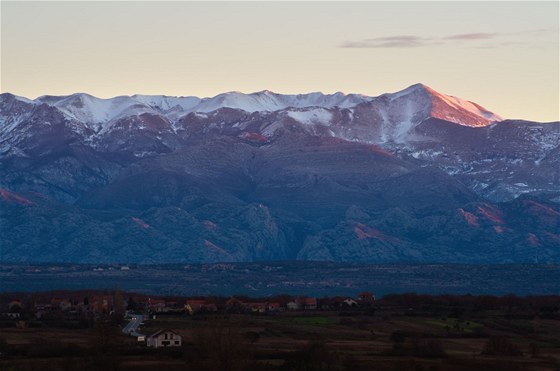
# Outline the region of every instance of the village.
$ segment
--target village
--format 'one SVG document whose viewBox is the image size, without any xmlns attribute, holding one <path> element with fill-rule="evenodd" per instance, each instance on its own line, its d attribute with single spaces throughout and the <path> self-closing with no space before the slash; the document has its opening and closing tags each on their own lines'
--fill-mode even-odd
<svg viewBox="0 0 560 371">
<path fill-rule="evenodd" d="M 144 320 L 156 319 L 159 315 L 192 315 L 225 313 L 244 314 L 272 314 L 287 311 L 302 311 L 306 312 L 345 309 L 363 310 L 372 307 L 375 301 L 375 295 L 369 292 L 362 292 L 354 298 L 350 297 L 317 298 L 313 297 L 284 295 L 256 300 L 245 296 L 221 297 L 169 298 L 155 297 L 132 293 L 127 295 L 118 290 L 110 293 L 66 293 L 54 294 L 51 298 L 47 295 L 27 295 L 25 299 L 14 297 L 9 302 L 0 302 L 0 320 L 14 320 L 17 328 L 26 328 L 43 319 L 71 319 L 85 321 L 94 321 L 108 315 L 124 325 L 122 332 L 127 335 L 136 337 L 140 342 L 144 342 L 148 347 L 181 346 L 181 337 L 171 329 L 161 329 L 152 334 L 142 334 L 140 328 Z M 154 341 L 160 337 L 162 341 Z M 175 341 L 165 341 L 169 338 Z"/>
<path fill-rule="evenodd" d="M 175 301 L 167 302 L 162 299 L 150 299 L 144 304 L 154 319 L 158 313 L 179 313 L 184 311 L 191 315 L 203 313 L 215 313 L 219 312 L 234 313 L 271 313 L 285 311 L 308 311 L 327 310 L 340 308 L 349 309 L 365 308 L 373 305 L 375 298 L 373 294 L 368 292 L 363 292 L 358 295 L 356 299 L 349 297 L 340 297 L 319 299 L 308 297 L 295 297 L 285 296 L 265 301 L 250 301 L 240 298 L 232 297 L 225 301 L 213 299 L 186 299 L 182 307 Z M 155 348 L 169 346 L 181 346 L 181 336 L 172 330 L 159 330 L 155 333 L 147 336 L 137 332 L 137 326 L 125 327 L 124 332 L 136 337 L 140 341 L 146 340 L 147 345 Z M 136 324 L 138 315 L 127 313 L 130 318 L 132 324 Z"/>
<path fill-rule="evenodd" d="M 150 370 L 160 366 L 170 370 L 372 370 L 412 370 L 493 369 L 513 370 L 520 365 L 529 370 L 554 370 L 560 366 L 560 299 L 557 295 L 519 297 L 514 295 L 496 296 L 399 294 L 376 297 L 370 290 L 349 296 L 318 297 L 299 295 L 279 295 L 257 298 L 240 295 L 228 296 L 160 296 L 116 290 L 82 290 L 26 293 L 0 293 L 0 370 Z"/>
</svg>

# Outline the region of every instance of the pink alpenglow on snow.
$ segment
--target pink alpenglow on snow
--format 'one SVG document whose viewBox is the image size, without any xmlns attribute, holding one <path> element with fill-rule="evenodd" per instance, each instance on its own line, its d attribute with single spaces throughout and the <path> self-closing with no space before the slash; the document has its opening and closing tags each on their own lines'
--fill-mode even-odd
<svg viewBox="0 0 560 371">
<path fill-rule="evenodd" d="M 209 220 L 204 220 L 203 223 L 205 227 L 209 230 L 215 230 L 217 227 L 217 225 L 213 222 Z"/>
<path fill-rule="evenodd" d="M 505 224 L 505 223 L 501 216 L 500 217 L 501 211 L 495 208 L 488 205 L 484 205 L 486 206 L 482 206 L 478 207 L 478 211 L 486 218 L 497 224 Z"/>
<path fill-rule="evenodd" d="M 146 223 L 142 220 L 141 219 L 136 217 L 132 217 L 131 219 L 141 227 L 145 229 L 149 228 L 150 226 L 150 225 Z"/>
<path fill-rule="evenodd" d="M 393 237 L 387 235 L 381 231 L 375 228 L 366 225 L 361 223 L 357 223 L 354 229 L 356 235 L 358 239 L 364 239 L 373 238 L 384 241 L 396 241 L 397 239 Z"/>
<path fill-rule="evenodd" d="M 24 205 L 30 205 L 34 203 L 24 197 L 12 192 L 8 191 L 4 189 L 0 189 L 0 197 L 6 201 L 14 203 L 16 203 Z"/>
<path fill-rule="evenodd" d="M 495 226 L 493 227 L 496 233 L 500 234 L 504 233 L 505 229 L 503 227 L 499 226 Z"/>
<path fill-rule="evenodd" d="M 223 255 L 230 256 L 230 254 L 226 251 L 213 243 L 207 240 L 204 240 L 204 243 L 207 248 Z"/>
<path fill-rule="evenodd" d="M 471 213 L 466 211 L 462 208 L 459 208 L 459 210 L 464 218 L 470 226 L 477 227 L 479 226 L 478 219 L 478 217 Z"/>
</svg>

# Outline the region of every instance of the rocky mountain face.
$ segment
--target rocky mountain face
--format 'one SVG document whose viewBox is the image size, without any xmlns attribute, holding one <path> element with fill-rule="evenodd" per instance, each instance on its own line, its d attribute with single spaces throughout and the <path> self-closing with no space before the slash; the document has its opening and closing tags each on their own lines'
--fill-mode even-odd
<svg viewBox="0 0 560 371">
<path fill-rule="evenodd" d="M 439 93 L 420 83 L 399 92 L 373 97 L 351 94 L 281 95 L 266 91 L 251 94 L 225 93 L 212 98 L 127 95 L 103 100 L 83 93 L 63 97 L 45 96 L 32 100 L 8 94 L 0 94 L 0 260 L 6 262 L 120 262 L 150 263 L 285 260 L 317 260 L 367 262 L 464 262 L 483 263 L 560 262 L 560 124 L 507 120 L 474 103 Z"/>
</svg>

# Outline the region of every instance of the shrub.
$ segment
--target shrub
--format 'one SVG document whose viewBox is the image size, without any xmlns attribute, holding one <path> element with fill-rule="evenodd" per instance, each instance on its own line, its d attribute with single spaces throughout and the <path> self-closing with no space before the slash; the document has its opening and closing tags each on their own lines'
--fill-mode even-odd
<svg viewBox="0 0 560 371">
<path fill-rule="evenodd" d="M 484 355 L 492 355 L 515 356 L 520 356 L 523 354 L 521 350 L 507 338 L 502 336 L 498 336 L 496 337 L 492 337 L 488 340 L 482 353 Z"/>
</svg>

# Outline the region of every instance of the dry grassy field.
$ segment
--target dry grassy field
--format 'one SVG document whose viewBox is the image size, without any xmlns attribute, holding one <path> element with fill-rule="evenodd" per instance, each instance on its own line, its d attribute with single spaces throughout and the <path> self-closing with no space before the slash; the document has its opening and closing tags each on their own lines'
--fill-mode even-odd
<svg viewBox="0 0 560 371">
<path fill-rule="evenodd" d="M 134 338 L 123 336 L 116 327 L 102 334 L 99 328 L 68 329 L 53 327 L 21 328 L 9 327 L 1 329 L 1 344 L 0 370 L 156 370 L 164 368 L 168 370 L 480 370 L 560 370 L 560 323 L 558 319 L 514 318 L 499 311 L 485 311 L 458 317 L 435 316 L 392 309 L 377 309 L 369 311 L 346 311 L 282 312 L 271 314 L 235 314 L 159 315 L 154 319 L 146 320 L 140 332 L 148 334 L 164 328 L 172 329 L 183 336 L 183 347 L 173 349 L 149 349 Z"/>
</svg>

